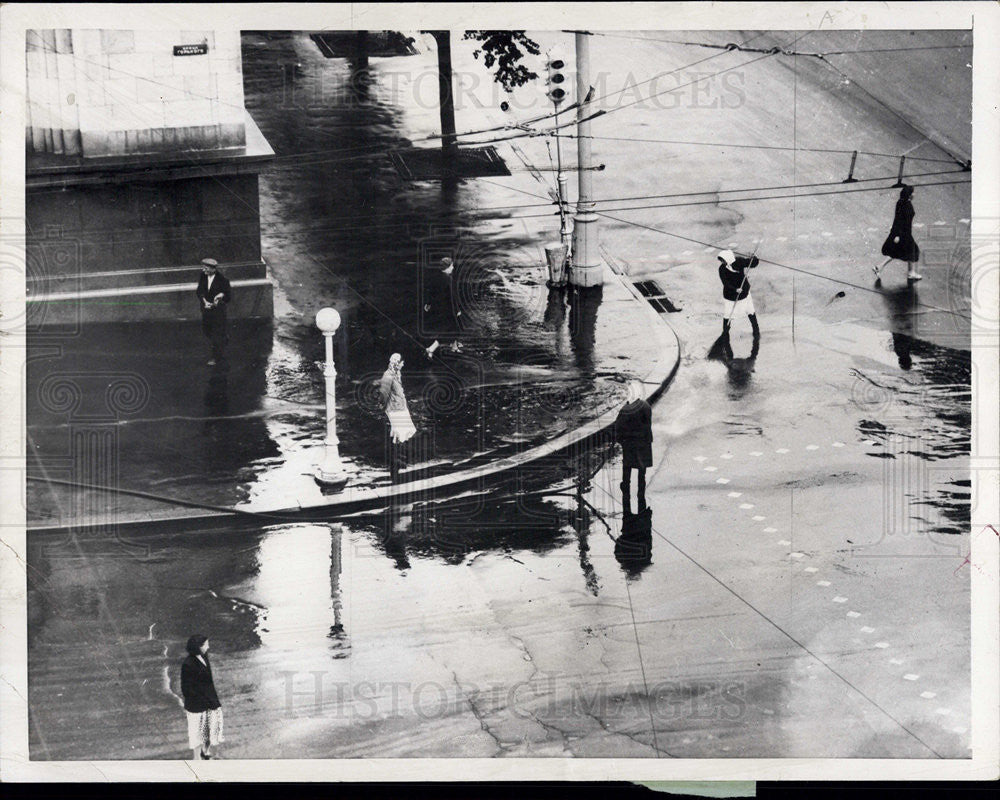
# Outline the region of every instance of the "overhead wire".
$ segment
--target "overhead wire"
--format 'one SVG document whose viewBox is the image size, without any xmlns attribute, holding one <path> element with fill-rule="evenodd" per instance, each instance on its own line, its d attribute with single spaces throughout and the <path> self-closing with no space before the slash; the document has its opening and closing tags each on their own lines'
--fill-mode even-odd
<svg viewBox="0 0 1000 800">
<path fill-rule="evenodd" d="M 722 250 L 727 248 L 716 243 L 710 243 L 660 228 L 631 220 L 620 218 L 596 209 L 594 213 L 620 223 L 690 242 L 715 250 Z M 785 269 L 828 281 L 873 293 L 879 294 L 877 289 L 812 272 L 804 269 L 788 265 L 758 256 L 758 260 L 762 263 L 767 263 Z M 916 301 L 914 306 L 922 306 L 930 310 L 951 314 L 969 322 L 970 318 L 952 309 L 947 309 L 920 301 Z M 544 199 L 539 195 L 523 190 L 517 189 L 521 192 L 540 199 Z"/>
<path fill-rule="evenodd" d="M 663 94 L 667 94 L 708 79 L 757 62 L 776 54 L 780 53 L 781 49 L 773 49 L 763 53 L 758 57 L 726 69 L 681 85 L 661 92 L 657 92 L 622 105 L 609 109 L 602 110 L 593 115 L 595 117 L 614 112 Z M 358 297 L 364 304 L 369 305 L 385 317 L 406 336 L 411 339 L 423 350 L 422 344 L 413 336 L 402 328 L 390 318 L 382 312 L 344 279 L 339 276 L 316 258 L 310 254 L 307 254 L 312 261 L 322 268 L 327 271 L 343 284 L 347 289 Z M 746 202 L 754 200 L 777 199 L 781 199 L 784 197 L 798 197 L 819 196 L 848 193 L 862 191 L 871 191 L 880 190 L 881 187 L 863 187 L 865 188 L 847 189 L 842 189 L 837 191 L 808 193 L 797 193 L 790 195 L 775 196 L 755 198 L 737 198 L 727 202 Z M 652 231 L 711 247 L 716 246 L 660 229 L 623 219 L 614 217 L 604 212 L 596 212 L 596 213 L 624 224 L 634 225 L 640 227 L 646 228 Z M 636 210 L 643 210 L 655 208 L 672 207 L 686 205 L 717 204 L 717 200 L 706 201 L 672 204 L 662 204 L 610 209 L 612 211 L 618 212 Z M 761 259 L 767 263 L 771 263 L 780 267 L 827 280 L 860 288 L 867 289 L 867 287 L 863 287 L 843 281 L 814 273 L 787 265 Z M 944 309 L 926 304 L 920 304 L 933 309 L 947 313 L 953 313 L 961 317 L 968 319 L 968 318 L 951 310 Z M 965 183 L 968 181 L 944 181 L 916 185 L 945 185 L 957 183 Z M 873 97 L 874 99 L 912 127 L 911 123 L 896 112 L 877 99 Z M 547 217 L 551 214 L 542 214 L 540 215 L 512 215 L 508 218 L 519 216 L 523 218 L 538 217 Z M 795 44 L 807 35 L 813 31 L 808 31 L 793 40 L 790 44 Z M 685 69 L 709 59 L 705 58 L 685 66 L 677 69 Z M 479 132 L 488 132 L 491 130 L 502 130 L 509 126 L 499 126 L 492 129 L 483 129 Z M 75 60 L 79 60 L 90 63 L 98 63 L 96 62 L 91 62 L 87 59 L 78 58 L 76 54 L 70 54 Z M 222 185 L 249 208 L 243 199 L 239 197 L 219 181 L 220 185 Z M 838 69 L 831 64 L 832 68 L 849 80 L 852 80 Z M 510 138 L 519 138 L 523 135 L 539 135 L 532 133 L 524 133 Z M 205 166 L 192 159 L 193 166 L 200 167 Z M 953 155 L 944 148 L 939 145 L 937 145 L 941 150 L 951 156 Z M 647 83 L 657 79 L 663 76 L 655 76 L 655 77 L 643 82 Z M 536 119 L 546 119 L 553 115 L 545 115 Z M 613 93 L 609 93 L 597 99 L 604 99 Z M 475 132 L 467 132 L 459 135 L 471 135 Z M 358 226 L 351 226 L 345 229 L 352 229 L 356 230 Z M 752 37 L 745 42 L 748 42 L 757 37 Z M 956 158 L 955 161 L 960 164 L 963 163 Z M 49 49 L 48 52 L 58 52 L 55 50 Z M 737 48 L 727 48 L 726 52 L 732 49 L 738 49 Z M 566 124 L 569 125 L 575 124 L 575 121 Z M 870 95 L 864 88 L 859 86 L 865 92 Z M 385 226 L 374 226 L 372 227 L 381 228 Z M 556 129 L 566 126 L 560 125 Z M 217 176 L 210 176 L 215 178 L 218 182 Z M 738 190 L 727 190 L 730 191 L 740 191 Z M 327 230 L 337 230 L 335 229 L 324 229 Z M 310 231 L 303 231 L 304 234 Z M 716 56 L 712 56 L 708 58 L 713 58 Z"/>
<path fill-rule="evenodd" d="M 718 199 L 719 195 L 739 194 L 840 186 L 845 186 L 842 180 L 810 183 L 766 186 L 629 196 L 614 198 L 596 198 L 594 202 L 601 204 L 647 200 L 695 197 L 714 195 L 715 199 L 662 204 L 648 204 L 616 208 L 605 208 L 604 211 L 626 211 L 719 204 L 805 197 L 818 197 L 864 191 L 892 190 L 895 186 L 882 186 L 847 188 L 834 191 L 811 192 Z M 365 230 L 405 229 L 414 226 L 439 224 L 432 221 L 390 221 L 359 225 L 350 217 L 340 216 L 337 225 L 305 227 L 281 231 L 285 235 L 311 235 L 319 233 L 335 233 Z M 558 214 L 558 202 L 551 197 L 554 192 L 544 181 L 540 181 L 549 193 L 551 198 L 545 202 L 490 206 L 475 208 L 468 211 L 470 221 L 478 221 L 484 213 L 517 209 L 556 208 L 549 213 L 515 214 L 499 217 L 498 221 L 514 219 L 547 218 Z M 962 169 L 910 174 L 905 179 L 969 174 Z M 964 180 L 915 183 L 914 187 L 960 184 L 969 182 Z M 856 179 L 853 183 L 878 182 L 894 180 L 895 174 L 877 177 Z M 144 237 L 123 237 L 116 240 L 121 242 L 140 241 Z M 524 191 L 491 181 L 486 181 L 501 188 Z M 161 237 L 164 242 L 184 238 L 179 234 L 173 237 Z M 532 197 L 543 199 L 541 195 L 524 192 Z M 125 232 L 133 229 L 123 228 L 113 232 Z"/>
<path fill-rule="evenodd" d="M 887 52 L 899 52 L 948 49 L 965 49 L 972 48 L 973 44 L 956 44 L 952 45 L 935 45 L 904 47 L 864 48 L 849 50 L 814 52 L 783 52 L 787 55 L 798 55 L 824 57 L 831 55 L 844 55 Z M 566 31 L 584 33 L 592 36 L 622 39 L 641 42 L 663 43 L 731 50 L 748 48 L 733 43 L 721 44 L 708 42 L 677 40 L 606 32 L 580 31 Z"/>
<path fill-rule="evenodd" d="M 839 75 L 861 91 L 910 128 L 921 134 L 926 140 L 953 159 L 957 164 L 967 164 L 965 159 L 960 158 L 922 131 L 911 121 L 875 95 L 828 60 L 822 58 L 821 61 L 831 68 Z"/>
<path fill-rule="evenodd" d="M 726 248 L 717 244 L 706 242 L 657 227 L 617 217 L 602 211 L 595 211 L 594 213 L 617 222 L 665 235 L 709 248 L 721 250 Z M 877 289 L 830 276 L 824 275 L 758 256 L 760 263 L 765 263 L 812 277 L 876 294 L 880 293 Z M 952 309 L 948 309 L 921 301 L 915 301 L 914 306 L 922 306 L 930 310 L 950 314 L 971 322 L 971 318 Z"/>
<path fill-rule="evenodd" d="M 553 138 L 566 138 L 570 139 L 587 138 L 598 140 L 697 146 L 739 149 L 755 149 L 840 154 L 849 155 L 855 152 L 861 155 L 890 158 L 897 161 L 902 155 L 860 150 L 846 149 L 745 144 L 683 140 L 675 140 L 648 138 L 599 135 L 592 134 L 581 138 L 578 134 L 554 133 Z M 945 159 L 912 156 L 906 155 L 907 161 L 919 161 L 954 164 L 955 160 L 951 158 Z"/>
<path fill-rule="evenodd" d="M 271 169 L 362 161 L 394 154 L 402 154 L 426 150 L 412 145 L 386 149 L 384 142 L 348 147 L 277 155 L 269 161 L 266 168 Z M 576 134 L 558 133 L 561 129 L 576 126 L 575 119 L 547 129 L 524 130 L 523 127 L 554 118 L 556 113 L 547 113 L 523 121 L 458 133 L 457 137 L 477 136 L 490 132 L 510 131 L 509 135 L 466 143 L 477 147 L 540 135 L 577 138 Z M 815 152 L 850 154 L 854 150 L 826 148 L 793 148 L 771 145 L 730 144 L 676 140 L 664 140 L 592 135 L 592 139 L 642 142 L 711 147 L 782 150 L 794 149 Z M 688 69 L 721 54 L 719 53 L 604 94 L 590 100 L 591 104 L 660 79 L 665 76 Z M 592 119 L 630 105 L 681 89 L 730 71 L 735 68 L 720 71 L 624 105 L 595 112 Z M 146 78 L 116 67 L 108 67 L 109 69 L 159 85 L 169 86 L 161 81 Z M 964 163 L 946 150 L 951 160 L 910 156 L 910 160 Z M 211 100 L 236 109 L 237 105 L 185 90 L 186 94 L 194 98 Z M 896 159 L 898 155 L 858 150 L 859 154 Z M 70 56 L 81 63 L 100 64 L 71 52 Z M 744 41 L 743 45 L 733 45 L 730 49 L 735 50 L 764 34 L 760 32 Z M 440 135 L 434 134 L 424 138 L 411 140 L 415 142 L 440 139 Z M 763 54 L 761 58 L 776 54 L 773 50 L 760 50 Z M 578 106 L 575 102 L 559 112 L 564 113 Z M 793 40 L 793 44 L 811 32 L 807 32 Z M 343 153 L 356 153 L 354 155 L 330 156 Z M 57 53 L 50 48 L 42 48 L 48 52 Z M 753 59 L 740 66 L 762 59 Z M 519 132 L 513 133 L 518 128 L 523 128 Z"/>
</svg>

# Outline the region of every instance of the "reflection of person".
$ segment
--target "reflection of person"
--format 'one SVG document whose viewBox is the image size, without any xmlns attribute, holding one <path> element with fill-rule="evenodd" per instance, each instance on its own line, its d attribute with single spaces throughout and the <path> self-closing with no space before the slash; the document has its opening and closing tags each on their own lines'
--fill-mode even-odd
<svg viewBox="0 0 1000 800">
<path fill-rule="evenodd" d="M 401 371 L 405 363 L 400 354 L 394 353 L 390 358 L 388 367 L 381 378 L 380 387 L 380 395 L 389 427 L 389 437 L 390 451 L 388 460 L 392 479 L 397 480 L 402 454 L 400 450 L 402 445 L 417 432 L 410 416 L 401 380 Z"/>
<path fill-rule="evenodd" d="M 718 273 L 723 286 L 723 333 L 728 334 L 732 318 L 738 313 L 747 315 L 752 327 L 754 338 L 761 336 L 746 270 L 754 268 L 760 263 L 756 255 L 752 255 L 748 258 L 736 255 L 732 250 L 724 250 L 718 255 L 719 264 Z"/>
<path fill-rule="evenodd" d="M 210 258 L 202 259 L 202 273 L 199 277 L 196 292 L 201 308 L 203 332 L 210 342 L 212 354 L 208 364 L 212 366 L 224 358 L 224 350 L 228 340 L 226 306 L 231 298 L 231 287 L 229 281 L 218 269 L 217 261 Z"/>
<path fill-rule="evenodd" d="M 915 272 L 915 264 L 919 258 L 919 249 L 912 235 L 912 224 L 915 213 L 911 200 L 915 189 L 911 186 L 904 185 L 901 189 L 899 198 L 896 203 L 895 214 L 891 229 L 881 249 L 882 254 L 889 257 L 880 267 L 873 268 L 877 281 L 880 277 L 880 272 L 891 260 L 895 259 L 908 262 L 908 281 L 920 281 L 923 277 Z"/>
<path fill-rule="evenodd" d="M 914 341 L 914 320 L 913 313 L 917 303 L 917 292 L 911 283 L 906 286 L 892 291 L 882 290 L 879 284 L 880 293 L 889 313 L 889 324 L 892 337 L 893 349 L 897 356 L 900 368 L 904 370 L 910 370 L 912 366 L 912 352 Z"/>
<path fill-rule="evenodd" d="M 186 648 L 189 655 L 182 664 L 181 675 L 181 690 L 184 700 L 184 707 L 187 717 L 189 746 L 193 751 L 195 759 L 212 759 L 212 747 L 223 742 L 223 718 L 221 706 L 214 685 L 211 666 L 208 655 L 209 641 L 204 635 L 193 635 L 188 639 Z"/>
<path fill-rule="evenodd" d="M 634 577 L 651 564 L 652 538 L 652 511 L 646 504 L 644 495 L 640 495 L 636 514 L 631 513 L 630 503 L 627 499 L 624 505 L 620 535 L 615 542 L 614 553 L 616 558 L 629 577 Z"/>
<path fill-rule="evenodd" d="M 205 411 L 211 416 L 220 416 L 226 414 L 229 408 L 228 385 L 228 376 L 223 366 L 210 371 L 210 374 L 204 396 Z"/>
<path fill-rule="evenodd" d="M 640 499 L 645 493 L 645 470 L 652 466 L 652 449 L 651 406 L 642 396 L 642 385 L 637 381 L 631 381 L 628 386 L 627 401 L 618 414 L 614 427 L 615 439 L 622 447 L 623 459 L 621 488 L 626 499 L 630 497 L 631 473 L 632 469 L 636 469 L 638 474 L 638 492 Z"/>
<path fill-rule="evenodd" d="M 755 363 L 760 351 L 760 337 L 754 337 L 749 358 L 735 358 L 728 333 L 723 333 L 710 348 L 708 355 L 709 359 L 721 361 L 726 366 L 728 378 L 731 386 L 735 389 L 742 389 L 746 387 L 755 368 Z"/>
</svg>

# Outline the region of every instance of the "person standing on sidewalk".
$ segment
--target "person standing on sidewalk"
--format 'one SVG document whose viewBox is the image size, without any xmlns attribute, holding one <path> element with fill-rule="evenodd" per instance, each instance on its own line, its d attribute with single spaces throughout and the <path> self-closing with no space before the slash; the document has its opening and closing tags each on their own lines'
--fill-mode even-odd
<svg viewBox="0 0 1000 800">
<path fill-rule="evenodd" d="M 380 381 L 380 397 L 388 424 L 387 458 L 389 465 L 390 475 L 393 482 L 398 480 L 400 464 L 403 454 L 401 453 L 402 445 L 417 432 L 410 416 L 401 380 L 401 371 L 405 363 L 399 353 L 394 353 L 390 358 L 388 366 Z"/>
<path fill-rule="evenodd" d="M 208 654 L 209 642 L 205 635 L 195 634 L 188 639 L 186 647 L 188 656 L 182 664 L 181 675 L 181 688 L 187 720 L 189 746 L 192 750 L 194 759 L 208 760 L 212 758 L 212 748 L 223 742 L 223 718 L 221 706 L 215 688 Z"/>
<path fill-rule="evenodd" d="M 749 258 L 737 255 L 731 250 L 721 251 L 718 257 L 720 263 L 718 271 L 723 287 L 723 337 L 728 335 L 732 318 L 738 313 L 747 315 L 752 327 L 754 339 L 761 336 L 746 270 L 754 268 L 760 263 L 757 256 L 752 254 Z"/>
<path fill-rule="evenodd" d="M 621 409 L 615 422 L 614 429 L 615 438 L 622 448 L 623 458 L 621 487 L 623 494 L 623 504 L 628 505 L 630 501 L 631 479 L 631 472 L 634 468 L 638 474 L 638 485 L 637 490 L 640 503 L 645 493 L 645 470 L 652 466 L 652 443 L 651 408 L 649 404 L 642 396 L 642 387 L 640 381 L 633 381 L 628 384 L 626 404 Z"/>
<path fill-rule="evenodd" d="M 896 205 L 894 218 L 891 229 L 881 249 L 881 253 L 889 258 L 879 267 L 873 267 L 876 279 L 880 281 L 880 272 L 891 260 L 896 259 L 908 262 L 908 281 L 913 282 L 921 280 L 922 276 L 915 271 L 915 264 L 919 258 L 919 249 L 912 235 L 912 224 L 915 213 L 911 200 L 915 190 L 912 186 L 904 185 L 901 189 Z"/>
<path fill-rule="evenodd" d="M 228 340 L 226 306 L 231 298 L 231 287 L 229 281 L 219 270 L 216 259 L 206 258 L 202 260 L 202 270 L 196 290 L 196 294 L 200 302 L 203 332 L 211 344 L 211 359 L 207 362 L 211 366 L 223 361 L 225 348 Z"/>
</svg>

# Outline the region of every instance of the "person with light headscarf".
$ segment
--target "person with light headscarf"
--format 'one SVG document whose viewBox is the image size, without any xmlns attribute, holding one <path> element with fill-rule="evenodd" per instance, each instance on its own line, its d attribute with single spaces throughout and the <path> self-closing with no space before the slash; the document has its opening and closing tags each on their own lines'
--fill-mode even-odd
<svg viewBox="0 0 1000 800">
<path fill-rule="evenodd" d="M 615 439 L 621 445 L 623 456 L 621 489 L 626 502 L 630 500 L 631 472 L 634 468 L 638 474 L 638 497 L 643 498 L 645 491 L 645 470 L 652 466 L 652 446 L 651 407 L 643 397 L 643 389 L 640 381 L 632 381 L 628 384 L 626 404 L 621 408 L 614 426 Z"/>
<path fill-rule="evenodd" d="M 390 474 L 394 482 L 398 477 L 401 455 L 399 448 L 417 432 L 410 416 L 401 380 L 401 371 L 404 365 L 403 357 L 398 353 L 394 353 L 390 358 L 388 366 L 380 381 L 380 396 L 389 426 L 389 437 L 391 450 L 389 457 Z"/>
<path fill-rule="evenodd" d="M 731 250 L 726 249 L 718 254 L 719 265 L 718 273 L 723 286 L 723 335 L 728 336 L 732 318 L 738 313 L 746 315 L 751 323 L 754 338 L 761 336 L 746 269 L 753 269 L 760 263 L 756 255 L 748 257 L 738 256 Z"/>
</svg>

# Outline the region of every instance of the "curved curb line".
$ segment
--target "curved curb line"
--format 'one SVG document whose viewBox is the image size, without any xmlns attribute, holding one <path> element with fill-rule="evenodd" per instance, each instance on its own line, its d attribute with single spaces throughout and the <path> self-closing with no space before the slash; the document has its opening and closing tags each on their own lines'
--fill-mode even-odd
<svg viewBox="0 0 1000 800">
<path fill-rule="evenodd" d="M 263 524 L 278 524 L 319 518 L 331 520 L 365 511 L 377 511 L 402 501 L 408 504 L 427 496 L 442 493 L 449 495 L 477 483 L 481 484 L 499 475 L 541 460 L 557 456 L 602 435 L 610 429 L 617 417 L 618 409 L 613 409 L 575 429 L 527 451 L 491 463 L 485 466 L 410 482 L 340 495 L 328 502 L 311 505 L 270 509 L 254 509 L 245 505 L 222 508 L 204 514 L 138 517 L 116 523 L 119 527 L 128 529 L 190 525 L 202 529 L 244 518 L 252 518 Z M 623 276 L 612 270 L 612 274 L 635 301 L 641 304 L 649 318 L 665 352 L 671 348 L 675 350 L 673 361 L 668 368 L 669 357 L 660 361 L 641 379 L 644 385 L 654 384 L 646 399 L 655 404 L 672 382 L 680 365 L 681 345 L 676 333 L 662 317 Z M 107 530 L 109 523 L 86 524 L 27 528 L 27 532 L 35 535 L 74 532 L 82 533 L 97 528 Z M 180 505 L 207 507 L 185 501 L 178 501 Z"/>
</svg>

